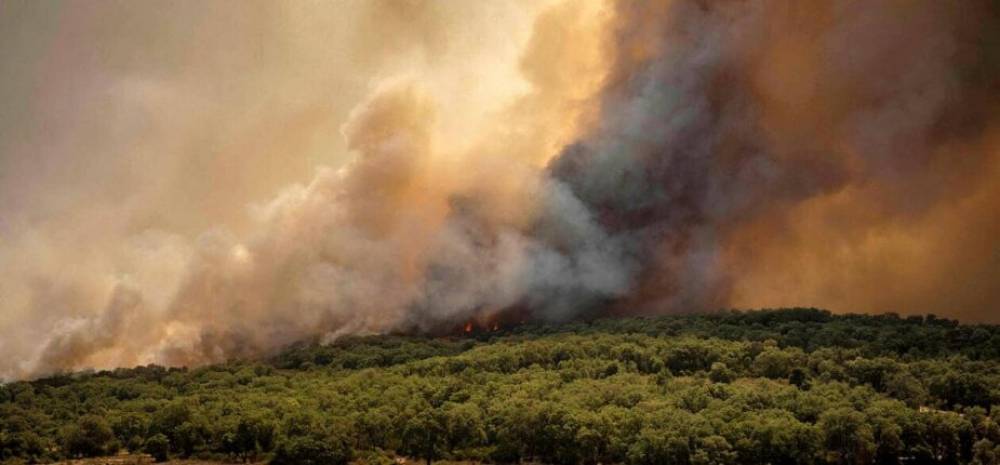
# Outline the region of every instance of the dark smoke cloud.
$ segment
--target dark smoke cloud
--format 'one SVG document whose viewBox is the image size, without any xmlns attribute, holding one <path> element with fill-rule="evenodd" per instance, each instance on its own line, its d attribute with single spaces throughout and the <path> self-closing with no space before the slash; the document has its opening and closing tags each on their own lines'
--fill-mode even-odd
<svg viewBox="0 0 1000 465">
<path fill-rule="evenodd" d="M 919 242 L 926 231 L 919 221 L 997 183 L 995 142 L 997 98 L 997 10 L 990 2 L 966 2 L 958 5 L 929 1 L 786 2 L 782 1 L 672 2 L 624 2 L 618 6 L 614 68 L 601 99 L 600 124 L 550 163 L 551 177 L 566 184 L 597 218 L 609 235 L 628 245 L 626 254 L 641 263 L 635 293 L 625 300 L 626 312 L 640 307 L 652 312 L 709 309 L 744 301 L 767 306 L 781 302 L 755 296 L 756 289 L 733 288 L 749 278 L 760 285 L 777 275 L 768 265 L 769 249 L 785 252 L 801 247 L 784 241 L 798 232 L 802 210 L 823 211 L 827 200 L 846 196 L 829 231 L 801 231 L 816 236 L 806 242 L 820 257 L 799 256 L 799 264 L 785 263 L 793 274 L 809 267 L 828 273 L 796 283 L 804 288 L 822 287 L 837 275 L 865 272 L 857 266 L 838 269 L 825 241 L 862 241 L 892 223 Z M 965 282 L 966 292 L 941 286 L 942 296 L 928 304 L 899 307 L 913 291 L 902 290 L 879 301 L 860 289 L 839 299 L 781 300 L 792 304 L 834 305 L 845 310 L 943 311 L 975 319 L 996 319 L 998 264 L 994 260 Z M 996 257 L 996 241 L 951 243 L 953 255 L 967 248 Z M 997 233 L 998 203 L 988 202 L 973 215 Z M 866 273 L 866 279 L 893 280 L 893 268 L 908 268 L 908 263 L 878 263 L 881 272 Z M 792 297 L 802 293 L 788 286 L 780 291 Z M 978 292 L 993 295 L 984 301 L 969 296 Z M 754 238 L 743 237 L 746 228 L 757 228 Z M 848 254 L 879 253 L 862 247 Z M 897 302 L 878 309 L 871 303 Z M 961 222 L 952 225 L 957 231 L 969 226 Z"/>
</svg>

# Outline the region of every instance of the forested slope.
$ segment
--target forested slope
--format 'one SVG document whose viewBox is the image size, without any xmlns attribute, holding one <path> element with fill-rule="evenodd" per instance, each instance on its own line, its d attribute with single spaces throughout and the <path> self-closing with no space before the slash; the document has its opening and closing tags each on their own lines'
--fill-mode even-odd
<svg viewBox="0 0 1000 465">
<path fill-rule="evenodd" d="M 933 317 L 835 315 L 811 308 L 665 317 L 608 319 L 557 325 L 527 324 L 491 331 L 479 328 L 449 337 L 384 336 L 348 339 L 326 346 L 305 342 L 268 359 L 189 369 L 151 366 L 58 376 L 0 385 L 0 460 L 34 462 L 110 454 L 122 449 L 157 456 L 270 461 L 274 464 L 384 462 L 397 454 L 420 459 L 444 458 L 496 462 L 675 464 L 996 464 L 1000 452 L 1000 374 L 1000 326 L 966 325 Z"/>
</svg>

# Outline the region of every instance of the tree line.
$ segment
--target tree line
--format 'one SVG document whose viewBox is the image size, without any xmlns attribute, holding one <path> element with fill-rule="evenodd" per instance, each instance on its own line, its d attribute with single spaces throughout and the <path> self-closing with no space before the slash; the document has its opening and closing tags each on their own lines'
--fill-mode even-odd
<svg viewBox="0 0 1000 465">
<path fill-rule="evenodd" d="M 276 465 L 366 463 L 389 463 L 397 454 L 429 461 L 447 459 L 501 463 L 536 462 L 567 465 L 603 463 L 707 465 L 804 464 L 999 464 L 1000 456 L 1000 382 L 1000 330 L 992 325 L 969 326 L 936 317 L 837 315 L 814 309 L 790 309 L 649 318 L 606 319 L 557 325 L 525 324 L 507 329 L 436 338 L 395 335 L 346 339 L 330 345 L 303 342 L 265 360 L 241 361 L 191 369 L 154 366 L 68 374 L 0 385 L 0 462 L 43 463 L 67 458 L 101 456 L 123 451 L 150 454 L 157 460 L 192 457 L 211 460 L 266 461 Z"/>
</svg>

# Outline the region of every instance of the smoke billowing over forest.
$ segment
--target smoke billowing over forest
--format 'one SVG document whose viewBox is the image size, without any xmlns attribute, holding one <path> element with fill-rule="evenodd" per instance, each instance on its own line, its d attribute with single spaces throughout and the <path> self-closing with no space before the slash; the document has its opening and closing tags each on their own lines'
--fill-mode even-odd
<svg viewBox="0 0 1000 465">
<path fill-rule="evenodd" d="M 730 307 L 810 305 L 845 311 L 941 314 L 966 321 L 999 321 L 1000 225 L 1000 14 L 994 1 L 666 1 L 350 2 L 323 5 L 215 3 L 203 11 L 194 4 L 8 4 L 0 7 L 0 55 L 10 67 L 0 83 L 0 133 L 0 377 L 23 377 L 65 369 L 159 363 L 196 364 L 267 353 L 301 339 L 390 332 L 430 332 L 511 317 L 555 322 L 599 315 L 680 313 Z"/>
</svg>

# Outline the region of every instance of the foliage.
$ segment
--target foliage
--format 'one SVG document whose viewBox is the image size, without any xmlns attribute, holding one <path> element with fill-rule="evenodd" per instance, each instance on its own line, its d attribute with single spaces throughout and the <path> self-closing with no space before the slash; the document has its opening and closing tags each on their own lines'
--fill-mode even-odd
<svg viewBox="0 0 1000 465">
<path fill-rule="evenodd" d="M 88 414 L 81 417 L 73 424 L 66 427 L 63 431 L 63 448 L 69 457 L 93 457 L 113 454 L 118 450 L 119 446 L 110 426 L 104 418 L 92 414 Z"/>
<path fill-rule="evenodd" d="M 151 366 L 63 375 L 0 385 L 0 461 L 44 462 L 72 457 L 111 454 L 121 447 L 149 453 L 159 462 L 174 457 L 214 457 L 245 461 L 269 460 L 273 464 L 381 463 L 396 454 L 422 459 L 565 464 L 627 463 L 728 464 L 997 464 L 1000 459 L 1000 329 L 996 326 L 959 324 L 932 316 L 903 318 L 895 315 L 835 315 L 816 309 L 790 309 L 649 318 L 606 319 L 557 325 L 532 324 L 449 337 L 379 336 L 344 339 L 329 345 L 299 343 L 264 361 L 237 361 L 192 369 Z"/>
<path fill-rule="evenodd" d="M 169 456 L 169 441 L 167 437 L 161 433 L 156 433 L 145 441 L 144 446 L 144 452 L 148 453 L 157 462 L 162 462 L 167 460 Z"/>
</svg>

